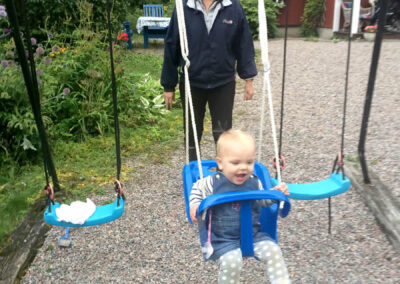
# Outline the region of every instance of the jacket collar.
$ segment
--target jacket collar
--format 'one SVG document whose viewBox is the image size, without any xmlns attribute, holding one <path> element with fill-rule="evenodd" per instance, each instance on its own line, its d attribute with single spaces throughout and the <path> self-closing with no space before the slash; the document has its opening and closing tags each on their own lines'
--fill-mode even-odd
<svg viewBox="0 0 400 284">
<path fill-rule="evenodd" d="M 187 3 L 187 5 L 188 7 L 196 10 L 196 3 L 194 2 L 203 1 L 201 0 L 188 0 Z M 232 4 L 231 0 L 221 0 L 222 6 L 225 7 L 230 6 Z"/>
</svg>

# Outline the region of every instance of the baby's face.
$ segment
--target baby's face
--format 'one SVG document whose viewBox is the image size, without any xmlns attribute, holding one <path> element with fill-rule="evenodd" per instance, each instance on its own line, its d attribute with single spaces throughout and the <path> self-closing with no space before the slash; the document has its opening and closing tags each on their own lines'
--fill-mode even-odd
<svg viewBox="0 0 400 284">
<path fill-rule="evenodd" d="M 231 182 L 238 185 L 243 184 L 251 175 L 254 169 L 255 155 L 255 145 L 244 145 L 243 143 L 231 141 L 222 150 L 217 159 L 218 166 L 222 171 L 226 178 Z"/>
</svg>

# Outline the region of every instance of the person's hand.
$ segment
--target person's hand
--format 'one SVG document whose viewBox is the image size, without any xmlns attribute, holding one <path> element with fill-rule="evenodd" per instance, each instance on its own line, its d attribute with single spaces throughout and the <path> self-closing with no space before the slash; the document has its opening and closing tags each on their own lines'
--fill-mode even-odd
<svg viewBox="0 0 400 284">
<path fill-rule="evenodd" d="M 245 82 L 244 99 L 245 100 L 250 100 L 252 99 L 254 94 L 253 81 L 251 78 L 250 80 L 246 80 Z"/>
<path fill-rule="evenodd" d="M 290 195 L 288 188 L 289 187 L 285 184 L 287 183 L 282 182 L 281 183 L 273 188 L 275 190 L 277 190 L 283 192 L 286 196 Z"/>
<path fill-rule="evenodd" d="M 172 104 L 175 99 L 175 93 L 173 92 L 164 92 L 164 99 L 166 107 L 166 109 L 170 109 L 172 108 Z"/>
<path fill-rule="evenodd" d="M 197 205 L 193 205 L 190 209 L 190 217 L 193 223 L 196 224 L 197 224 L 197 218 L 196 216 L 199 205 L 200 204 L 195 204 Z"/>
</svg>

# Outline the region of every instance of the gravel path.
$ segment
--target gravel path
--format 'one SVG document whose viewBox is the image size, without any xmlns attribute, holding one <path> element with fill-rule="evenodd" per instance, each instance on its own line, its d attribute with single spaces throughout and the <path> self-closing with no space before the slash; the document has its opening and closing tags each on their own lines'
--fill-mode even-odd
<svg viewBox="0 0 400 284">
<path fill-rule="evenodd" d="M 57 248 L 57 240 L 64 230 L 54 227 L 49 234 L 21 283 L 216 283 L 217 267 L 214 263 L 203 263 L 199 247 L 196 228 L 189 225 L 186 219 L 180 174 L 184 163 L 184 152 L 182 147 L 166 165 L 150 165 L 145 156 L 125 159 L 125 163 L 135 168 L 135 180 L 124 182 L 129 200 L 123 218 L 101 226 L 71 230 L 70 234 L 74 245 L 69 249 Z M 359 194 L 352 188 L 347 192 L 332 199 L 334 216 L 331 236 L 327 232 L 327 200 L 317 201 L 292 201 L 292 213 L 285 219 L 280 220 L 279 238 L 293 283 L 400 283 L 400 256 L 395 253 Z M 284 123 L 283 152 L 289 164 L 283 175 L 283 181 L 303 183 L 328 178 L 333 160 L 340 147 L 340 140 L 347 46 L 346 42 L 335 43 L 330 41 L 308 42 L 298 39 L 288 41 L 286 100 Z M 400 68 L 400 41 L 384 41 L 382 48 L 371 116 L 367 146 L 367 158 L 371 168 L 393 192 L 396 198 L 400 198 L 400 147 L 397 138 L 400 134 Z M 358 140 L 373 44 L 369 42 L 353 42 L 352 47 L 352 58 L 350 67 L 348 112 L 346 126 L 345 152 L 347 157 L 356 157 Z M 260 75 L 256 80 L 256 96 L 252 102 L 242 102 L 242 82 L 238 85 L 234 126 L 258 134 L 262 82 Z M 274 97 L 275 111 L 279 110 L 283 45 L 283 40 L 271 40 L 270 44 L 271 76 Z M 243 283 L 266 283 L 262 265 L 253 259 L 246 259 L 241 278 Z M 269 122 L 267 115 L 262 161 L 269 166 L 272 155 Z M 214 158 L 214 148 L 208 125 L 203 145 L 203 159 Z M 97 204 L 113 197 L 93 197 Z"/>
</svg>

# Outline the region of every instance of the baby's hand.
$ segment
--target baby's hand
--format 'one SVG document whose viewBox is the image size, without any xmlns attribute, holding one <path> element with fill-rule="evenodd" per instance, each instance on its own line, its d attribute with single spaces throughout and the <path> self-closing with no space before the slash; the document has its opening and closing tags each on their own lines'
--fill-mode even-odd
<svg viewBox="0 0 400 284">
<path fill-rule="evenodd" d="M 197 220 L 196 216 L 199 205 L 200 204 L 195 204 L 197 205 L 193 205 L 190 209 L 190 217 L 193 223 L 196 224 L 197 224 Z"/>
<path fill-rule="evenodd" d="M 281 183 L 273 188 L 275 190 L 277 190 L 283 192 L 286 196 L 290 195 L 288 188 L 288 186 L 283 182 L 281 182 Z"/>
</svg>

